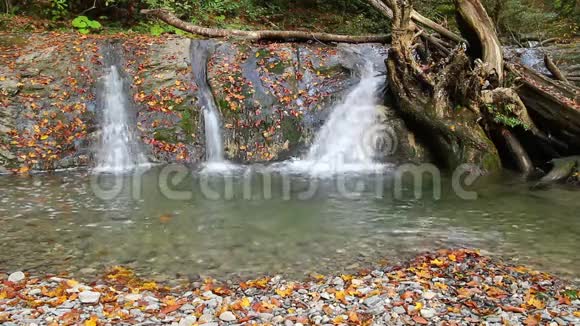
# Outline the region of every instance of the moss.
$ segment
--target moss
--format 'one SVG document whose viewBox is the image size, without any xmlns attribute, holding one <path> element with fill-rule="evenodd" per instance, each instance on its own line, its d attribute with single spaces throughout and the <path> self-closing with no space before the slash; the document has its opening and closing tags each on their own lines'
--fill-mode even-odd
<svg viewBox="0 0 580 326">
<path fill-rule="evenodd" d="M 187 141 L 192 142 L 193 138 L 192 134 L 194 133 L 194 128 L 192 116 L 192 109 L 190 109 L 182 112 L 182 116 L 181 120 L 180 125 L 185 135 Z"/>
<path fill-rule="evenodd" d="M 173 143 L 173 144 L 178 142 L 175 129 L 157 129 L 154 133 L 154 139 L 158 141 L 161 141 L 169 143 Z"/>
<path fill-rule="evenodd" d="M 23 46 L 27 44 L 27 39 L 23 37 L 15 35 L 6 35 L 0 37 L 0 47 L 19 47 Z"/>
<path fill-rule="evenodd" d="M 268 70 L 272 73 L 279 75 L 281 75 L 285 72 L 286 68 L 286 67 L 282 61 L 281 60 L 277 60 L 274 64 L 274 65 L 275 66 L 271 67 L 272 63 L 268 65 Z"/>
<path fill-rule="evenodd" d="M 497 171 L 497 170 L 501 169 L 501 161 L 499 155 L 496 153 L 485 153 L 483 157 L 482 164 L 483 162 L 483 167 L 486 171 L 491 172 Z"/>
<path fill-rule="evenodd" d="M 342 73 L 348 73 L 347 69 L 339 65 L 334 65 L 332 66 L 322 66 L 316 71 L 322 75 L 334 76 Z"/>
<path fill-rule="evenodd" d="M 281 121 L 281 128 L 284 138 L 289 141 L 290 145 L 295 145 L 299 143 L 302 137 L 302 134 L 300 130 L 300 118 L 295 117 L 291 116 L 286 118 Z"/>
</svg>

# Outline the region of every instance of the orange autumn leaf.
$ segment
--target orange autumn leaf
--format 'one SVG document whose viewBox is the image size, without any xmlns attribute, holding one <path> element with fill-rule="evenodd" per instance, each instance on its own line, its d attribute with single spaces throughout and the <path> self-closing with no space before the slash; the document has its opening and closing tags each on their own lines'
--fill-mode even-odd
<svg viewBox="0 0 580 326">
<path fill-rule="evenodd" d="M 525 309 L 520 307 L 508 306 L 501 306 L 501 307 L 504 311 L 511 312 L 520 313 L 524 313 L 525 311 Z"/>
<path fill-rule="evenodd" d="M 424 318 L 418 315 L 415 315 L 412 319 L 417 323 L 419 324 L 426 325 L 428 324 L 428 321 Z"/>
<path fill-rule="evenodd" d="M 179 309 L 182 305 L 183 304 L 173 304 L 175 305 L 170 305 L 166 307 L 160 311 L 160 314 L 167 314 L 175 311 Z"/>
<path fill-rule="evenodd" d="M 354 311 L 350 311 L 348 314 L 348 320 L 351 322 L 356 323 L 360 321 L 358 314 Z"/>
<path fill-rule="evenodd" d="M 405 299 L 410 298 L 414 296 L 414 293 L 411 291 L 408 291 L 404 292 L 400 297 L 402 298 L 400 299 L 407 300 Z"/>
</svg>

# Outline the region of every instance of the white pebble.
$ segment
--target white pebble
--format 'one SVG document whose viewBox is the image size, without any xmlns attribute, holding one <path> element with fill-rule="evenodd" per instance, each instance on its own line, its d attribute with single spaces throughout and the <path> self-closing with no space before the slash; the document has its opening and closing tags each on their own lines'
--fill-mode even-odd
<svg viewBox="0 0 580 326">
<path fill-rule="evenodd" d="M 17 283 L 21 281 L 25 278 L 25 274 L 22 272 L 20 270 L 9 275 L 8 280 L 9 281 L 15 283 Z"/>
<path fill-rule="evenodd" d="M 100 296 L 101 294 L 98 292 L 89 291 L 85 291 L 80 293 L 79 294 L 79 299 L 81 303 L 88 304 L 94 304 L 99 302 Z"/>
</svg>

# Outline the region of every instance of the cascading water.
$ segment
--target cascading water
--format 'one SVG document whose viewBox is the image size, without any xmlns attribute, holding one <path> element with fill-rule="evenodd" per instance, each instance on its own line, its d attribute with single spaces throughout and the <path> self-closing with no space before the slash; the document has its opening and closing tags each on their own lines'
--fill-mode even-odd
<svg viewBox="0 0 580 326">
<path fill-rule="evenodd" d="M 203 111 L 205 130 L 206 152 L 206 161 L 211 164 L 217 164 L 224 163 L 223 138 L 222 140 L 219 112 L 214 100 L 207 78 L 207 64 L 213 50 L 214 42 L 207 40 L 202 40 L 198 41 L 192 41 L 191 49 L 193 73 L 194 79 L 198 87 L 198 97 L 199 103 Z"/>
<path fill-rule="evenodd" d="M 125 89 L 123 80 L 116 65 L 111 65 L 106 75 L 103 80 L 103 85 L 100 91 L 99 97 L 100 101 L 100 113 L 102 130 L 101 135 L 100 147 L 97 153 L 97 165 L 95 169 L 97 172 L 120 173 L 131 171 L 137 167 L 147 164 L 147 160 L 140 150 L 131 127 L 128 112 L 128 100 L 125 94 Z"/>
<path fill-rule="evenodd" d="M 377 153 L 377 138 L 383 129 L 381 122 L 381 113 L 378 94 L 379 88 L 384 81 L 384 76 L 378 76 L 379 72 L 375 70 L 373 64 L 369 63 L 362 68 L 361 80 L 357 86 L 347 95 L 343 101 L 334 107 L 327 121 L 319 132 L 305 160 L 301 161 L 301 165 L 308 164 L 312 171 L 336 172 L 341 171 L 359 171 L 376 169 L 378 165 L 375 160 Z"/>
</svg>

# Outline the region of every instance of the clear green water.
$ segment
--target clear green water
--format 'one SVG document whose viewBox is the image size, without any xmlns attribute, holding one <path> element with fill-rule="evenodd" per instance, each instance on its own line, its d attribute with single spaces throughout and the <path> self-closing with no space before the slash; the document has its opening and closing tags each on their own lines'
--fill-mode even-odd
<svg viewBox="0 0 580 326">
<path fill-rule="evenodd" d="M 305 199 L 299 196 L 313 180 L 301 174 L 274 174 L 271 179 L 272 198 L 263 198 L 263 176 L 241 170 L 227 177 L 193 172 L 174 189 L 192 189 L 191 199 L 170 199 L 159 185 L 160 167 L 149 170 L 140 178 L 108 176 L 99 180 L 105 185 L 120 179 L 124 187 L 119 195 L 109 201 L 96 197 L 88 172 L 72 172 L 26 177 L 0 176 L 0 271 L 31 270 L 38 272 L 54 272 L 69 271 L 74 274 L 83 268 L 101 268 L 117 264 L 127 265 L 146 275 L 184 276 L 209 275 L 216 277 L 249 276 L 279 273 L 297 277 L 315 271 L 320 273 L 355 270 L 376 264 L 383 259 L 394 262 L 427 250 L 454 247 L 472 247 L 572 279 L 580 278 L 578 255 L 580 239 L 580 197 L 578 192 L 564 187 L 555 187 L 548 190 L 532 191 L 529 184 L 510 176 L 480 179 L 474 189 L 479 193 L 479 200 L 467 201 L 459 198 L 452 192 L 449 180 L 443 180 L 442 200 L 434 200 L 430 185 L 423 186 L 423 199 L 417 199 L 407 190 L 403 199 L 395 199 L 392 175 L 352 175 L 319 179 L 317 192 Z M 207 189 L 222 189 L 219 199 L 209 198 Z M 139 195 L 131 189 L 136 179 L 143 180 Z M 231 184 L 231 198 L 224 199 L 223 184 Z M 244 197 L 244 189 L 252 189 L 252 198 Z M 357 188 L 361 190 L 347 195 L 343 191 Z M 412 183 L 405 183 L 405 189 L 412 189 Z M 385 193 L 377 197 L 377 189 Z"/>
</svg>

